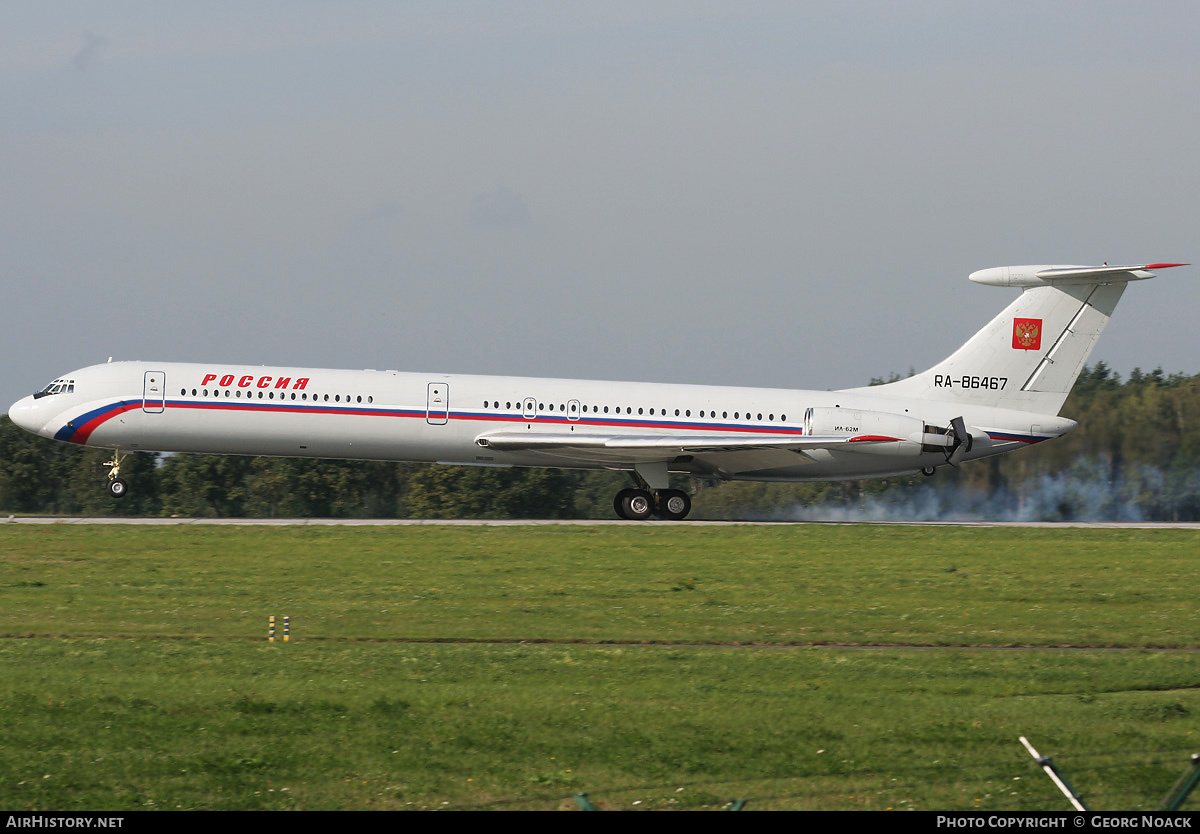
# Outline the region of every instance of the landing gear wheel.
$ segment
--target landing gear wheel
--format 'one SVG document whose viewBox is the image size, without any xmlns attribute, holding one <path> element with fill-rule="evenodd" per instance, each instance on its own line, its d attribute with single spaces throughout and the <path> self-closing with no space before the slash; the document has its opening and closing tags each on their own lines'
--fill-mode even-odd
<svg viewBox="0 0 1200 834">
<path fill-rule="evenodd" d="M 623 489 L 616 494 L 613 501 L 614 510 L 618 517 L 622 518 L 626 518 L 623 508 L 623 501 L 625 500 L 626 494 L 632 492 L 632 489 Z"/>
<path fill-rule="evenodd" d="M 614 501 L 615 509 L 620 517 L 631 520 L 643 520 L 649 517 L 654 511 L 654 498 L 650 493 L 639 489 L 627 489 L 619 492 Z"/>
<path fill-rule="evenodd" d="M 926 466 L 921 469 L 921 474 L 928 477 L 934 475 L 937 469 L 933 466 Z"/>
<path fill-rule="evenodd" d="M 669 489 L 658 491 L 658 503 L 660 515 L 666 520 L 681 520 L 689 514 L 691 507 L 690 497 L 683 491 Z"/>
<path fill-rule="evenodd" d="M 128 491 L 128 485 L 122 478 L 116 478 L 108 483 L 108 490 L 111 497 L 119 499 L 125 497 Z"/>
</svg>

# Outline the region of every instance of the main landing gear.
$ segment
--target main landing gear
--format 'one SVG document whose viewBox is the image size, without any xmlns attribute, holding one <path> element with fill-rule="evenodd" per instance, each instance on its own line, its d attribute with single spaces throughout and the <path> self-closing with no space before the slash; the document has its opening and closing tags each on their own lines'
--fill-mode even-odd
<svg viewBox="0 0 1200 834">
<path fill-rule="evenodd" d="M 666 463 L 638 464 L 632 474 L 639 487 L 621 490 L 614 498 L 614 509 L 619 517 L 630 520 L 644 520 L 653 515 L 669 520 L 681 520 L 690 513 L 691 501 L 687 493 L 667 487 L 668 472 Z"/>
<path fill-rule="evenodd" d="M 675 490 L 621 490 L 612 501 L 612 508 L 617 511 L 618 516 L 634 521 L 645 521 L 651 516 L 656 515 L 671 521 L 678 521 L 682 518 L 686 518 L 691 510 L 691 500 L 686 492 Z"/>
<path fill-rule="evenodd" d="M 121 464 L 125 456 L 120 454 L 118 449 L 113 449 L 113 458 L 103 464 L 111 467 L 108 476 L 109 481 L 107 488 L 109 495 L 113 498 L 119 499 L 124 497 L 128 492 L 128 483 L 119 477 L 120 469 Z"/>
<path fill-rule="evenodd" d="M 672 489 L 650 491 L 645 489 L 631 489 L 621 490 L 614 499 L 614 509 L 619 517 L 630 520 L 644 520 L 654 515 L 669 520 L 681 520 L 687 516 L 691 508 L 690 497 L 684 492 Z"/>
</svg>

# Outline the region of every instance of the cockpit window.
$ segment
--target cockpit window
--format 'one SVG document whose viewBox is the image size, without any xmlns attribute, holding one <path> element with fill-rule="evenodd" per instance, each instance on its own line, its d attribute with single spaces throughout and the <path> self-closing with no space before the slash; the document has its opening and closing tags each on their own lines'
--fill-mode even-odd
<svg viewBox="0 0 1200 834">
<path fill-rule="evenodd" d="M 52 395 L 66 393 L 74 393 L 74 380 L 64 379 L 56 379 L 40 391 L 34 394 L 34 398 L 39 398 Z"/>
</svg>

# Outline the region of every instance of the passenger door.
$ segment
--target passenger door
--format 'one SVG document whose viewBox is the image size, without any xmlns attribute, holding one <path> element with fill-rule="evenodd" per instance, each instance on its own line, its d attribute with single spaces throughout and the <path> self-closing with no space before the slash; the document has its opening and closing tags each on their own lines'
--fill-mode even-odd
<svg viewBox="0 0 1200 834">
<path fill-rule="evenodd" d="M 143 411 L 147 413 L 162 413 L 165 408 L 165 372 L 157 371 L 147 371 L 144 375 Z"/>
<path fill-rule="evenodd" d="M 427 422 L 432 425 L 445 425 L 448 421 L 449 410 L 448 397 L 448 383 L 440 382 L 430 382 L 427 386 Z"/>
</svg>

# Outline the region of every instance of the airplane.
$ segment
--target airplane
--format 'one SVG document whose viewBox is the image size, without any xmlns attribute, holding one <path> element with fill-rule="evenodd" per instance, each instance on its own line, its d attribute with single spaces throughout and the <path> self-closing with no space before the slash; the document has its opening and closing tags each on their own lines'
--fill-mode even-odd
<svg viewBox="0 0 1200 834">
<path fill-rule="evenodd" d="M 130 487 L 119 475 L 123 458 L 135 451 L 426 462 L 457 465 L 617 470 L 630 473 L 635 485 L 616 494 L 613 508 L 621 519 L 684 519 L 692 509 L 689 493 L 670 487 L 671 473 L 718 480 L 803 481 L 879 478 L 908 475 L 1020 449 L 1064 434 L 1077 424 L 1058 413 L 1129 282 L 1155 277 L 1153 270 L 1188 265 L 1172 263 L 1114 266 L 1035 265 L 983 269 L 968 276 L 975 283 L 1021 289 L 1021 294 L 953 354 L 922 373 L 883 385 L 825 391 L 467 375 L 131 361 L 110 362 L 73 371 L 11 406 L 8 416 L 16 425 L 41 437 L 113 450 L 107 486 L 112 498 L 122 498 Z"/>
</svg>

